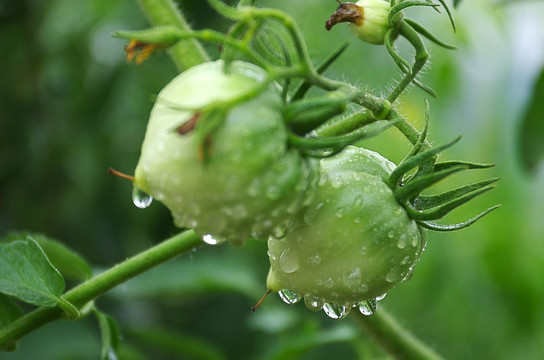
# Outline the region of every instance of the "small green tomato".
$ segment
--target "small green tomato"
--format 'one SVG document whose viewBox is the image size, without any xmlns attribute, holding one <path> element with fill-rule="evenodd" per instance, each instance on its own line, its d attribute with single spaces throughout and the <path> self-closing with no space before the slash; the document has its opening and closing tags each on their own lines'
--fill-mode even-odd
<svg viewBox="0 0 544 360">
<path fill-rule="evenodd" d="M 199 123 L 201 114 L 210 106 L 218 102 L 226 103 L 255 89 L 266 75 L 263 70 L 249 63 L 237 62 L 230 64 L 226 73 L 222 60 L 199 65 L 184 72 L 174 79 L 160 92 L 151 114 L 142 148 L 141 155 L 135 171 L 134 185 L 169 207 L 177 226 L 192 228 L 209 243 L 228 240 L 237 245 L 242 245 L 249 237 L 267 237 L 270 232 L 300 208 L 310 173 L 306 160 L 287 146 L 287 130 L 284 124 L 280 91 L 276 86 L 271 85 L 257 95 L 227 108 L 226 112 L 219 125 L 205 138 L 206 158 L 202 158 L 202 147 L 195 129 L 206 124 Z"/>
<path fill-rule="evenodd" d="M 349 22 L 351 30 L 355 36 L 364 41 L 373 44 L 384 44 L 385 34 L 390 27 L 388 19 L 388 14 L 391 7 L 389 1 L 379 0 L 361 0 L 356 3 L 347 2 L 341 3 L 335 12 L 326 23 L 326 29 L 329 30 L 335 25 L 342 22 Z"/>
<path fill-rule="evenodd" d="M 365 149 L 350 146 L 337 155 L 320 161 L 320 175 L 312 200 L 293 220 L 282 235 L 269 238 L 269 257 L 271 266 L 267 282 L 268 288 L 291 300 L 303 297 L 307 307 L 312 310 L 324 309 L 329 316 L 341 318 L 354 306 L 367 307 L 367 300 L 372 302 L 409 277 L 424 248 L 425 240 L 423 231 L 408 215 L 404 208 L 397 201 L 392 191 L 385 182 L 395 165 L 376 153 Z"/>
</svg>

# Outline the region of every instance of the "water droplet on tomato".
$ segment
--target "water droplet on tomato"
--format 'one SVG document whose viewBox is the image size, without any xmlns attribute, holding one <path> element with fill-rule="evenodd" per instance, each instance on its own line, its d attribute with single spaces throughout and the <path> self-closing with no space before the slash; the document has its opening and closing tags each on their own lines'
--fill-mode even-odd
<svg viewBox="0 0 544 360">
<path fill-rule="evenodd" d="M 203 242 L 204 242 L 209 245 L 216 245 L 222 242 L 217 238 L 210 234 L 207 234 L 202 237 Z"/>
<path fill-rule="evenodd" d="M 296 293 L 288 289 L 283 289 L 278 292 L 278 293 L 280 297 L 285 303 L 290 304 L 295 304 L 301 300 L 301 296 L 300 296 Z"/>
<path fill-rule="evenodd" d="M 385 279 L 389 282 L 392 283 L 397 282 L 401 277 L 401 271 L 400 267 L 396 266 L 395 266 L 388 272 Z"/>
<path fill-rule="evenodd" d="M 322 260 L 320 255 L 318 254 L 316 254 L 310 257 L 309 256 L 308 262 L 313 265 L 318 265 L 320 264 Z"/>
<path fill-rule="evenodd" d="M 343 275 L 343 281 L 346 286 L 352 288 L 358 287 L 361 280 L 361 273 L 360 268 L 355 268 L 357 269 L 346 271 Z"/>
<path fill-rule="evenodd" d="M 310 295 L 306 295 L 304 298 L 304 302 L 307 309 L 314 312 L 321 310 L 323 306 L 323 301 L 321 298 Z"/>
<path fill-rule="evenodd" d="M 294 272 L 298 270 L 299 266 L 299 263 L 297 257 L 293 254 L 292 253 L 289 248 L 285 248 L 280 255 L 279 260 L 279 266 L 282 271 L 289 274 Z"/>
<path fill-rule="evenodd" d="M 369 316 L 373 314 L 377 309 L 378 308 L 378 304 L 376 300 L 372 299 L 368 299 L 368 300 L 361 301 L 359 304 L 359 311 L 364 315 Z"/>
<path fill-rule="evenodd" d="M 406 234 L 401 234 L 401 236 L 399 238 L 397 245 L 398 248 L 401 249 L 405 248 L 407 245 L 407 238 Z"/>
<path fill-rule="evenodd" d="M 134 186 L 133 189 L 132 196 L 133 204 L 137 207 L 141 209 L 145 209 L 145 208 L 149 207 L 153 200 L 153 197 L 142 190 L 136 186 Z"/>
<path fill-rule="evenodd" d="M 347 316 L 351 308 L 344 306 L 339 305 L 335 303 L 325 303 L 322 308 L 326 315 L 333 319 L 341 319 Z"/>
</svg>

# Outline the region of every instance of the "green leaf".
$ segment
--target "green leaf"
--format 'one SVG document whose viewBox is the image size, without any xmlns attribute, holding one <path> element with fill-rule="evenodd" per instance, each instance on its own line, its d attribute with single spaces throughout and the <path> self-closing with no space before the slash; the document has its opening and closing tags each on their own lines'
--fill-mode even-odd
<svg viewBox="0 0 544 360">
<path fill-rule="evenodd" d="M 0 294 L 0 329 L 7 327 L 11 323 L 20 317 L 24 314 L 22 310 L 17 303 L 13 301 L 10 297 Z"/>
<path fill-rule="evenodd" d="M 29 237 L 27 240 L 20 240 L 5 244 L 0 244 L 0 293 L 9 295 L 28 303 L 39 306 L 55 306 L 60 300 L 60 296 L 65 288 L 65 283 L 63 277 L 51 263 L 36 241 Z"/>
<path fill-rule="evenodd" d="M 461 2 L 463 0 L 453 0 L 454 7 L 457 8 Z"/>
<path fill-rule="evenodd" d="M 13 301 L 10 297 L 0 294 L 0 330 L 8 327 L 9 325 L 20 317 L 24 315 L 22 310 L 17 303 Z M 17 340 L 1 347 L 0 351 L 13 351 L 17 349 L 18 344 Z"/>
<path fill-rule="evenodd" d="M 93 312 L 98 322 L 101 334 L 102 343 L 101 358 L 102 360 L 117 359 L 117 351 L 120 341 L 120 336 L 118 328 L 116 323 L 113 318 L 95 308 Z"/>
<path fill-rule="evenodd" d="M 5 239 L 8 241 L 12 241 L 21 239 L 25 239 L 30 236 L 34 240 L 36 241 L 48 258 L 51 263 L 64 277 L 76 280 L 84 281 L 92 277 L 92 271 L 90 265 L 79 255 L 58 241 L 42 234 L 21 232 L 14 232 L 7 235 Z"/>
<path fill-rule="evenodd" d="M 544 68 L 543 68 L 536 82 L 533 90 L 532 97 L 529 101 L 523 117 L 521 121 L 518 145 L 523 164 L 527 170 L 534 172 L 537 167 L 542 161 L 544 157 L 544 101 L 541 100 L 544 98 Z"/>
</svg>

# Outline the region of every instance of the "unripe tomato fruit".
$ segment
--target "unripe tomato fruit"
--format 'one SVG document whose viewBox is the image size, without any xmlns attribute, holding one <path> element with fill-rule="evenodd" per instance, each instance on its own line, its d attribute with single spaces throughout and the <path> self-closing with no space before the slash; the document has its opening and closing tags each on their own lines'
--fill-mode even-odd
<svg viewBox="0 0 544 360">
<path fill-rule="evenodd" d="M 269 257 L 271 265 L 267 285 L 273 291 L 287 289 L 305 298 L 306 304 L 323 304 L 330 303 L 349 308 L 364 300 L 378 298 L 410 275 L 424 248 L 425 240 L 422 230 L 408 215 L 405 210 L 397 201 L 388 185 L 384 182 L 395 165 L 376 153 L 365 149 L 349 146 L 337 155 L 320 160 L 319 177 L 316 189 L 310 202 L 291 222 L 282 236 L 269 238 Z"/>
<path fill-rule="evenodd" d="M 193 228 L 198 234 L 210 236 L 218 241 L 229 240 L 236 245 L 241 245 L 252 236 L 265 236 L 300 208 L 309 177 L 309 170 L 306 160 L 287 147 L 287 133 L 282 114 L 282 101 L 278 87 L 272 84 L 256 96 L 231 107 L 221 123 L 210 135 L 209 155 L 205 160 L 199 159 L 198 139 L 194 132 L 180 134 L 175 130 L 217 101 L 226 102 L 250 91 L 263 81 L 266 75 L 263 70 L 251 64 L 240 62 L 231 63 L 225 73 L 223 61 L 215 61 L 196 66 L 174 78 L 159 94 L 151 114 L 142 148 L 141 155 L 135 171 L 135 185 L 166 205 L 171 211 L 176 224 L 181 227 Z"/>
</svg>

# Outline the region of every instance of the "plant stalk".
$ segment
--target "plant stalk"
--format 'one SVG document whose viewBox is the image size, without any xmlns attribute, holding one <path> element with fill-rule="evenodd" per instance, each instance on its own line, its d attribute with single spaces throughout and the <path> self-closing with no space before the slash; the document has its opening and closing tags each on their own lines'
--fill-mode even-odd
<svg viewBox="0 0 544 360">
<path fill-rule="evenodd" d="M 177 7 L 173 0 L 138 0 L 143 11 L 153 26 L 174 26 L 183 31 L 191 31 L 191 28 Z M 169 49 L 169 53 L 173 61 L 180 72 L 186 70 L 191 67 L 205 62 L 210 60 L 209 56 L 200 43 L 195 39 L 183 39 Z"/>
<path fill-rule="evenodd" d="M 192 229 L 178 234 L 120 263 L 65 293 L 62 298 L 79 309 L 89 302 L 120 284 L 150 269 L 185 252 L 189 251 L 203 244 L 201 239 Z M 64 317 L 66 313 L 58 307 L 41 307 L 21 317 L 0 331 L 0 349 L 16 341 L 22 337 L 47 323 Z"/>
<path fill-rule="evenodd" d="M 352 311 L 357 322 L 391 355 L 396 359 L 403 360 L 444 360 L 441 356 L 405 329 L 386 311 L 381 306 L 374 314 L 369 316 L 363 315 L 358 311 Z"/>
</svg>

